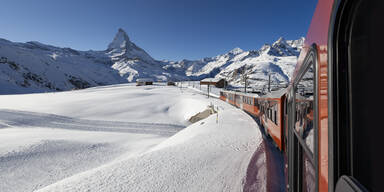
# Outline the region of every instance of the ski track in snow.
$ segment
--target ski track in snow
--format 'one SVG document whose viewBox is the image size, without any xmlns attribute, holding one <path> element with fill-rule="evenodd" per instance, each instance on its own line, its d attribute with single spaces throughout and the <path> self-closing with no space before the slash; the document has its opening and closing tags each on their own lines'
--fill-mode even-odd
<svg viewBox="0 0 384 192">
<path fill-rule="evenodd" d="M 73 175 L 75 173 L 88 170 L 88 169 L 107 162 L 118 156 L 123 150 L 119 147 L 111 144 L 105 143 L 91 144 L 93 143 L 72 142 L 61 140 L 54 141 L 52 140 L 45 140 L 40 143 L 35 144 L 21 151 L 16 151 L 10 152 L 4 155 L 0 156 L 0 169 L 1 191 L 5 192 L 26 191 L 34 191 L 49 184 Z"/>
<path fill-rule="evenodd" d="M 11 127 L 22 127 L 31 128 L 36 127 L 53 128 L 68 129 L 90 131 L 120 132 L 132 133 L 155 134 L 159 135 L 170 136 L 174 134 L 185 127 L 184 125 L 165 124 L 157 123 L 149 123 L 127 122 L 110 121 L 88 120 L 81 119 L 49 114 L 30 112 L 23 111 L 5 110 L 0 110 L 0 122 L 2 122 L 2 128 Z"/>
</svg>

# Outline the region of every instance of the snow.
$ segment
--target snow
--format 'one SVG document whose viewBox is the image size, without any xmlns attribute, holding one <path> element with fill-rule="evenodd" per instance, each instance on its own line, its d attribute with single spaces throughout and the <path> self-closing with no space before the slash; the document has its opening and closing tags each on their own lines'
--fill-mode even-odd
<svg viewBox="0 0 384 192">
<path fill-rule="evenodd" d="M 66 179 L 45 188 L 39 191 L 84 191 L 88 190 L 95 191 L 241 191 L 242 187 L 242 180 L 246 172 L 251 155 L 261 140 L 253 120 L 246 116 L 236 109 L 224 110 L 219 116 L 219 124 L 216 124 L 215 116 L 211 116 L 201 122 L 196 123 L 190 126 L 149 151 L 139 156 L 122 160 Z M 229 123 L 225 120 L 231 118 L 240 120 Z M 233 128 L 237 129 L 235 135 Z"/>
<path fill-rule="evenodd" d="M 243 183 L 251 157 L 262 141 L 261 134 L 255 121 L 244 112 L 220 100 L 207 97 L 192 89 L 159 84 L 137 87 L 133 84 L 121 84 L 112 86 L 96 87 L 75 91 L 19 95 L 0 95 L 0 188 L 4 191 L 162 191 L 242 191 Z M 187 120 L 193 115 L 205 109 L 212 103 L 218 110 L 218 116 L 212 115 L 191 125 Z"/>
<path fill-rule="evenodd" d="M 241 48 L 237 47 L 228 52 L 233 54 L 236 55 L 242 53 L 243 51 Z"/>
</svg>

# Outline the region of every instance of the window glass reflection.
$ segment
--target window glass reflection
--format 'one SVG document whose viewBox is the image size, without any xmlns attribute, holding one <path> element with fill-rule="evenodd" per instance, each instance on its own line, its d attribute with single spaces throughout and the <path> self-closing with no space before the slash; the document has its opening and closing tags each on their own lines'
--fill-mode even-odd
<svg viewBox="0 0 384 192">
<path fill-rule="evenodd" d="M 314 115 L 313 111 L 314 91 L 314 71 L 312 65 L 307 71 L 299 82 L 296 87 L 296 114 L 295 130 L 305 142 L 308 147 L 313 154 L 314 151 L 314 129 L 313 122 Z"/>
</svg>

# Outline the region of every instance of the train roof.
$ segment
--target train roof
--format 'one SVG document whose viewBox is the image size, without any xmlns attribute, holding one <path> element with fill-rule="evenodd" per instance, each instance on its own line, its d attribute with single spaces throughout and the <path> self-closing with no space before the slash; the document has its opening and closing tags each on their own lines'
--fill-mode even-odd
<svg viewBox="0 0 384 192">
<path fill-rule="evenodd" d="M 202 82 L 212 82 L 216 83 L 222 80 L 225 80 L 222 78 L 206 78 L 199 81 Z"/>
<path fill-rule="evenodd" d="M 246 96 L 251 97 L 260 97 L 258 94 L 254 93 L 247 93 L 235 91 L 229 90 L 222 90 L 222 92 L 227 92 L 232 93 L 238 95 Z"/>
<path fill-rule="evenodd" d="M 280 98 L 285 94 L 288 89 L 289 88 L 284 88 L 286 89 L 277 90 L 279 91 L 274 91 L 262 96 L 261 98 Z"/>
</svg>

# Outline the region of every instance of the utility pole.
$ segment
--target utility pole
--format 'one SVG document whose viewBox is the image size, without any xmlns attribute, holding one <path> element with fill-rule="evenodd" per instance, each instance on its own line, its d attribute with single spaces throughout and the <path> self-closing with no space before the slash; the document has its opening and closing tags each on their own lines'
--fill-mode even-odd
<svg viewBox="0 0 384 192">
<path fill-rule="evenodd" d="M 268 92 L 271 92 L 271 87 L 270 89 L 271 81 L 271 73 L 269 73 L 268 87 Z"/>
<path fill-rule="evenodd" d="M 247 81 L 248 77 L 246 73 L 245 74 L 245 69 L 244 67 L 243 73 L 244 87 L 244 91 L 246 94 L 247 85 Z"/>
<path fill-rule="evenodd" d="M 209 94 L 210 84 L 208 84 L 207 87 L 207 91 L 208 95 L 207 93 L 209 99 Z"/>
<path fill-rule="evenodd" d="M 227 85 L 228 87 L 229 77 L 230 73 L 228 72 L 226 76 L 225 74 L 225 80 L 224 84 L 225 90 L 228 90 Z"/>
<path fill-rule="evenodd" d="M 246 94 L 247 90 L 246 92 L 247 86 L 247 77 L 244 77 L 244 91 Z"/>
</svg>

